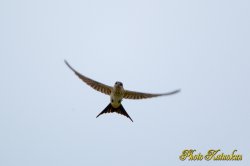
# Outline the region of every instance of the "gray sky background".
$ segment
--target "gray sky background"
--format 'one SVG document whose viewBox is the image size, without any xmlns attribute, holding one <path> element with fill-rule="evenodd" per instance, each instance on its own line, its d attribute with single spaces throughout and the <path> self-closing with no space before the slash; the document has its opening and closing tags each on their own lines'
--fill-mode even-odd
<svg viewBox="0 0 250 166">
<path fill-rule="evenodd" d="M 250 1 L 246 0 L 188 0 L 167 1 L 163 0 L 129 0 L 125 1 L 105 0 L 45 0 L 41 1 L 27 0 L 0 0 L 0 73 L 1 77 L 0 96 L 0 166 L 49 166 L 90 165 L 119 166 L 138 165 L 148 166 L 187 165 L 239 165 L 246 166 L 250 164 L 250 136 L 249 132 L 250 120 L 250 30 Z M 124 100 L 123 105 L 134 121 L 132 124 L 129 119 L 117 114 L 105 115 L 95 118 L 109 103 L 109 97 L 93 90 L 79 80 L 63 63 L 66 58 L 73 67 L 83 74 L 106 84 L 112 85 L 118 80 L 123 82 L 125 88 L 145 92 L 165 92 L 180 88 L 182 93 L 172 96 L 138 101 Z M 194 149 L 204 154 L 210 149 L 219 149 L 229 154 L 235 149 L 244 156 L 242 162 L 209 161 L 190 162 L 178 160 L 183 149 Z"/>
</svg>

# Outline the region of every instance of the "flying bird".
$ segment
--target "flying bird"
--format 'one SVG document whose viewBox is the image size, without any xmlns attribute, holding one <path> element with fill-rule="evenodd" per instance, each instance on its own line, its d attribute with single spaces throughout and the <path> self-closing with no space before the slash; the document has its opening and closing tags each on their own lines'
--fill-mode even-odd
<svg viewBox="0 0 250 166">
<path fill-rule="evenodd" d="M 69 63 L 65 60 L 65 64 L 84 82 L 91 87 L 96 90 L 100 92 L 110 96 L 110 102 L 106 108 L 101 112 L 98 114 L 96 118 L 105 113 L 112 113 L 116 112 L 117 113 L 125 116 L 131 120 L 133 122 L 132 118 L 129 115 L 124 108 L 121 103 L 123 98 L 128 99 L 143 99 L 161 96 L 165 96 L 175 94 L 181 91 L 180 90 L 180 89 L 165 93 L 155 94 L 149 93 L 145 93 L 127 90 L 126 91 L 123 87 L 123 83 L 118 81 L 116 81 L 113 87 L 104 84 L 89 78 L 83 75 L 78 72 L 72 67 L 71 67 Z"/>
</svg>

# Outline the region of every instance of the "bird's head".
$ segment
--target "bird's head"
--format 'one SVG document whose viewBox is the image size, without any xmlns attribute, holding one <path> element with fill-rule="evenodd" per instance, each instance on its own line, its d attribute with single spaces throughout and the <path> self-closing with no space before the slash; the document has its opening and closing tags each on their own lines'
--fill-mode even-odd
<svg viewBox="0 0 250 166">
<path fill-rule="evenodd" d="M 117 88 L 123 87 L 123 83 L 118 81 L 116 81 L 114 86 Z"/>
</svg>

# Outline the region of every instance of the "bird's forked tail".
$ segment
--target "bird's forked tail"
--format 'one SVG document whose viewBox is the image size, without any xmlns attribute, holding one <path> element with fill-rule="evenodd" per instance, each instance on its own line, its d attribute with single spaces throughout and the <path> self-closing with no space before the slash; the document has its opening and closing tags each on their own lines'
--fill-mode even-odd
<svg viewBox="0 0 250 166">
<path fill-rule="evenodd" d="M 126 111 L 125 110 L 121 104 L 118 108 L 114 108 L 111 104 L 111 103 L 99 114 L 98 114 L 96 118 L 105 113 L 112 113 L 116 112 L 117 113 L 125 116 L 131 120 L 133 123 L 133 121 Z"/>
</svg>

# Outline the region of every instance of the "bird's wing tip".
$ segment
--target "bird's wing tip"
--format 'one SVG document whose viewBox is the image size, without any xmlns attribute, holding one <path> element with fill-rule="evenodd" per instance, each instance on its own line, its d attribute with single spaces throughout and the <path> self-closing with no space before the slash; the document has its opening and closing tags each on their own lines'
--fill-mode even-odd
<svg viewBox="0 0 250 166">
<path fill-rule="evenodd" d="M 181 92 L 181 89 L 176 89 L 178 90 L 173 91 L 173 93 L 177 93 Z"/>
<path fill-rule="evenodd" d="M 170 95 L 178 93 L 182 90 L 180 89 L 178 89 L 176 90 L 162 94 L 165 95 Z"/>
<path fill-rule="evenodd" d="M 71 66 L 66 59 L 64 61 L 65 63 L 72 71 L 76 72 L 76 70 L 72 67 Z"/>
<path fill-rule="evenodd" d="M 68 61 L 65 59 L 64 58 L 64 63 L 68 65 L 69 65 Z"/>
</svg>

